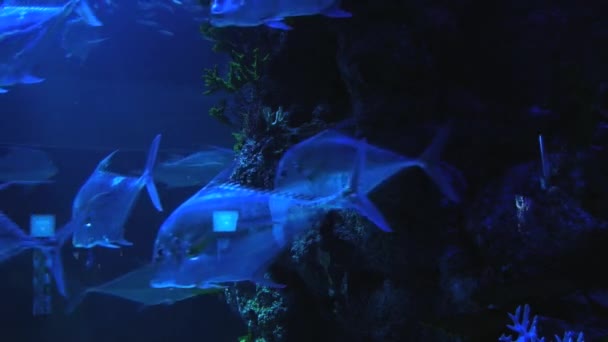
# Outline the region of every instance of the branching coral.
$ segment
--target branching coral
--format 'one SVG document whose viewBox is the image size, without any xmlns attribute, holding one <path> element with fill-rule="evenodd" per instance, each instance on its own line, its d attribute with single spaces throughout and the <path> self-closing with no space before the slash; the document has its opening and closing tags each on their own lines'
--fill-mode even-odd
<svg viewBox="0 0 608 342">
<path fill-rule="evenodd" d="M 546 338 L 540 337 L 537 331 L 537 323 L 538 317 L 535 316 L 530 319 L 530 307 L 526 304 L 524 307 L 522 313 L 522 307 L 518 306 L 514 314 L 508 314 L 512 321 L 512 325 L 506 325 L 509 329 L 518 334 L 517 338 L 514 341 L 510 334 L 507 336 L 503 334 L 499 339 L 500 342 L 544 342 Z M 555 342 L 584 342 L 584 336 L 583 331 L 577 334 L 574 332 L 566 331 L 562 338 L 555 336 Z"/>
</svg>

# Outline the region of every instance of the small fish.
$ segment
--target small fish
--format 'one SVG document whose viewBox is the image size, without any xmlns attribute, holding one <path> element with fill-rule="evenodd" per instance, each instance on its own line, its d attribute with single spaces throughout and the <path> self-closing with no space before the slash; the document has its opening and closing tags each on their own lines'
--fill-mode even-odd
<svg viewBox="0 0 608 342">
<path fill-rule="evenodd" d="M 0 93 L 8 93 L 8 87 L 12 87 L 18 85 L 28 85 L 42 83 L 46 79 L 35 76 L 31 74 L 27 71 L 22 71 L 13 69 L 10 65 L 0 65 Z"/>
<path fill-rule="evenodd" d="M 210 22 L 212 26 L 219 27 L 233 26 L 248 27 L 263 25 L 276 29 L 287 30 L 292 28 L 282 21 L 288 17 L 318 15 L 318 14 L 333 18 L 347 18 L 352 16 L 350 13 L 339 8 L 339 0 L 212 0 L 210 14 L 211 15 Z"/>
<path fill-rule="evenodd" d="M 79 248 L 91 248 L 95 246 L 100 246 L 110 248 L 118 248 L 133 245 L 124 238 L 124 225 L 141 189 L 145 186 L 156 209 L 162 211 L 161 203 L 153 179 L 153 171 L 160 142 L 161 136 L 157 134 L 149 149 L 145 170 L 140 177 L 123 176 L 106 170 L 112 157 L 117 151 L 113 152 L 101 161 L 93 173 L 81 188 L 73 201 L 72 222 L 78 227 L 74 233 L 72 241 L 73 246 Z"/>
<path fill-rule="evenodd" d="M 63 264 L 61 257 L 61 249 L 69 237 L 73 232 L 74 227 L 68 223 L 67 225 L 58 230 L 54 237 L 46 239 L 38 239 L 28 235 L 14 222 L 0 211 L 0 262 L 5 261 L 27 250 L 33 249 L 37 249 L 43 252 L 52 263 L 51 272 L 54 278 L 58 292 L 65 297 L 67 296 L 67 291 L 64 280 Z"/>
<path fill-rule="evenodd" d="M 169 161 L 166 161 L 157 165 L 154 171 L 154 177 L 156 182 L 164 184 L 169 188 L 173 188 L 202 186 L 206 184 L 221 171 L 225 169 L 234 159 L 234 152 L 233 150 L 216 147 L 208 147 L 210 148 L 188 155 L 188 156 Z"/>
<path fill-rule="evenodd" d="M 106 38 L 100 37 L 100 33 L 98 28 L 87 25 L 83 19 L 78 18 L 68 21 L 65 25 L 63 33 L 61 37 L 61 46 L 66 52 L 65 58 L 75 58 L 79 60 L 81 64 L 85 62 L 92 50 L 100 44 L 108 39 L 106 36 Z"/>
<path fill-rule="evenodd" d="M 137 2 L 137 6 L 140 10 L 145 12 L 154 10 L 159 9 L 167 11 L 171 13 L 175 13 L 173 7 L 168 4 L 166 4 L 162 1 L 144 1 L 140 0 Z"/>
<path fill-rule="evenodd" d="M 136 23 L 144 26 L 153 27 L 160 27 L 160 24 L 157 22 L 152 20 L 144 19 L 140 19 L 136 20 Z"/>
<path fill-rule="evenodd" d="M 175 36 L 174 35 L 174 33 L 170 31 L 162 29 L 160 30 L 156 31 L 162 35 L 169 37 Z"/>
<path fill-rule="evenodd" d="M 0 190 L 11 185 L 36 185 L 51 182 L 50 178 L 57 174 L 58 170 L 56 166 L 48 154 L 41 150 L 34 149 L 23 147 L 12 147 L 5 156 L 0 157 Z"/>
<path fill-rule="evenodd" d="M 359 188 L 365 152 L 362 145 L 352 166 L 351 178 L 344 188 L 331 195 L 323 197 L 298 196 L 278 189 L 271 191 L 254 190 L 237 185 L 219 183 L 231 170 L 222 173 L 212 182 L 177 208 L 160 227 L 155 243 L 153 262 L 159 269 L 151 283 L 151 287 L 181 287 L 216 288 L 230 282 L 249 281 L 271 287 L 283 287 L 262 276 L 267 267 L 292 239 L 313 226 L 320 213 L 335 209 L 354 209 L 385 231 L 391 230 L 381 213 Z M 294 213 L 275 217 L 268 206 L 271 200 L 280 201 L 288 208 L 302 208 Z M 284 228 L 280 237 L 276 234 L 273 227 L 276 223 Z"/>
<path fill-rule="evenodd" d="M 73 312 L 76 308 L 84 299 L 89 293 L 99 293 L 121 298 L 141 304 L 145 307 L 149 307 L 159 305 L 171 305 L 177 302 L 201 295 L 206 294 L 218 293 L 221 291 L 217 289 L 204 290 L 200 289 L 164 288 L 154 288 L 150 287 L 150 281 L 155 274 L 155 270 L 153 266 L 148 264 L 98 286 L 94 286 L 86 289 L 71 299 L 66 310 L 69 313 Z"/>
</svg>

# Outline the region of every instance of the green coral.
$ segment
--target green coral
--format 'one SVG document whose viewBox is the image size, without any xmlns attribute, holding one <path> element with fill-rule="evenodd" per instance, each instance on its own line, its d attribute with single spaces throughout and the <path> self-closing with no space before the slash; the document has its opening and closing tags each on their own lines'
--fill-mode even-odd
<svg viewBox="0 0 608 342">
<path fill-rule="evenodd" d="M 262 53 L 259 48 L 255 48 L 249 53 L 240 53 L 234 50 L 231 51 L 231 58 L 226 75 L 221 76 L 217 65 L 209 69 L 205 69 L 203 77 L 206 89 L 204 92 L 205 96 L 221 90 L 227 91 L 233 93 L 239 90 L 245 85 L 250 83 L 254 83 L 260 80 L 264 68 L 271 55 Z"/>
<path fill-rule="evenodd" d="M 232 125 L 231 121 L 226 114 L 226 110 L 227 102 L 224 98 L 216 105 L 211 107 L 209 110 L 209 115 L 222 123 L 226 125 Z"/>
<path fill-rule="evenodd" d="M 240 131 L 241 132 L 233 132 L 232 135 L 235 139 L 235 143 L 233 147 L 233 150 L 236 152 L 240 152 L 243 147 L 246 141 L 246 135 L 244 132 Z"/>
</svg>

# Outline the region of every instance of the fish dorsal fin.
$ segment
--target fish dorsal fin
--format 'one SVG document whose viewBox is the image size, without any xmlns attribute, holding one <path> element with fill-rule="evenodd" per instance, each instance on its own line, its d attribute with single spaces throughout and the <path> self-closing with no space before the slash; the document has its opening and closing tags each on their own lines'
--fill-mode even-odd
<svg viewBox="0 0 608 342">
<path fill-rule="evenodd" d="M 0 227 L 2 227 L 2 230 L 6 232 L 10 235 L 16 236 L 21 238 L 25 238 L 27 236 L 19 226 L 7 216 L 2 212 L 0 210 Z"/>
<path fill-rule="evenodd" d="M 98 165 L 96 169 L 96 171 L 106 171 L 110 164 L 110 162 L 113 157 L 119 150 L 116 150 L 112 152 L 102 160 L 98 163 Z"/>
</svg>

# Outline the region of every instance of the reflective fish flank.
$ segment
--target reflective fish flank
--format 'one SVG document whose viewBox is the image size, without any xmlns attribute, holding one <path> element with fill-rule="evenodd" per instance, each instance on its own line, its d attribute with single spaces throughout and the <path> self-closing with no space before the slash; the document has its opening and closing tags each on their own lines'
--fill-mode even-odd
<svg viewBox="0 0 608 342">
<path fill-rule="evenodd" d="M 391 231 L 390 227 L 380 212 L 359 189 L 365 153 L 362 145 L 352 166 L 351 178 L 344 188 L 326 197 L 299 196 L 279 189 L 272 191 L 255 190 L 232 184 L 217 184 L 213 182 L 176 209 L 162 225 L 156 238 L 153 258 L 153 262 L 159 270 L 151 282 L 152 287 L 185 287 L 214 288 L 228 282 L 248 281 L 269 286 L 281 286 L 263 277 L 268 266 L 294 237 L 312 227 L 319 215 L 333 209 L 354 209 L 374 223 L 382 230 Z M 283 212 L 279 215 L 274 215 L 268 206 L 271 201 L 281 202 L 287 208 L 300 208 L 294 212 Z M 275 227 L 282 228 L 278 232 Z"/>
<path fill-rule="evenodd" d="M 212 26 L 219 27 L 233 26 L 250 27 L 264 25 L 273 28 L 285 30 L 292 29 L 282 21 L 288 17 L 318 15 L 322 15 L 333 18 L 346 18 L 351 17 L 350 13 L 340 9 L 338 0 L 229 0 L 212 0 L 210 8 L 210 22 Z"/>
</svg>

